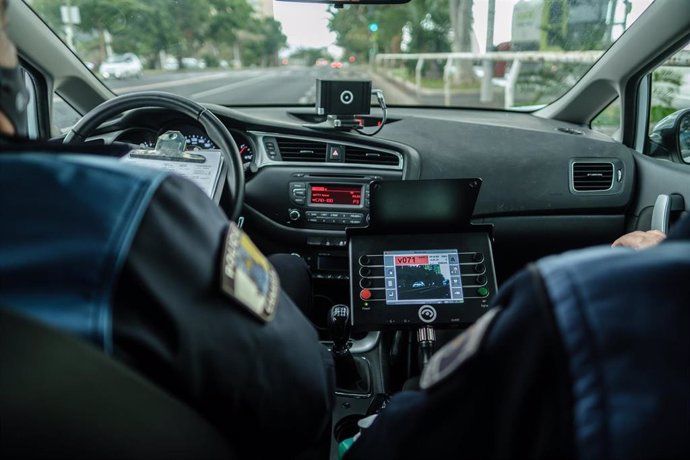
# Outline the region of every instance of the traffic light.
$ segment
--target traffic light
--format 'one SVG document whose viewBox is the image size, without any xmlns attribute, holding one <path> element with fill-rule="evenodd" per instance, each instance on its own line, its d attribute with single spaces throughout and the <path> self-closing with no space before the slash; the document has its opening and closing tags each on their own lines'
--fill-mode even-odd
<svg viewBox="0 0 690 460">
<path fill-rule="evenodd" d="M 373 33 L 377 32 L 379 27 L 377 23 L 375 22 L 369 24 L 369 30 Z"/>
</svg>

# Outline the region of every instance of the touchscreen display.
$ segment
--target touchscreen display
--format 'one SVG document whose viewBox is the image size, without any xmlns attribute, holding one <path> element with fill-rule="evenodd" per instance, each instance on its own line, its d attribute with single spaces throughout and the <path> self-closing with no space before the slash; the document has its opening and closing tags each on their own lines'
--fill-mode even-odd
<svg viewBox="0 0 690 460">
<path fill-rule="evenodd" d="M 350 185 L 330 184 L 328 185 L 311 185 L 311 204 L 317 204 L 358 206 L 361 204 L 362 186 L 358 185 Z"/>
<path fill-rule="evenodd" d="M 461 277 L 458 251 L 454 249 L 442 250 L 388 251 L 384 252 L 384 267 L 386 298 L 386 305 L 405 305 L 431 303 L 462 303 L 464 298 Z"/>
</svg>

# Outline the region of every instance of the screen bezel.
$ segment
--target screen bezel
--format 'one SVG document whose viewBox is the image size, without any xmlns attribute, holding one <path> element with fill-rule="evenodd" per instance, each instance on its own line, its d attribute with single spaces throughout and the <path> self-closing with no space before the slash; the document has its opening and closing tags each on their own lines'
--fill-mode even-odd
<svg viewBox="0 0 690 460">
<path fill-rule="evenodd" d="M 463 327 L 472 323 L 487 311 L 497 289 L 492 250 L 490 226 L 479 226 L 471 232 L 454 232 L 402 234 L 379 233 L 361 234 L 350 234 L 348 253 L 350 260 L 350 300 L 352 308 L 351 322 L 353 330 L 360 331 L 374 330 L 409 329 L 429 325 L 435 328 L 446 328 Z M 367 288 L 374 290 L 378 287 L 383 287 L 383 281 L 372 286 L 365 286 L 360 283 L 362 278 L 360 256 L 382 256 L 385 251 L 410 250 L 444 250 L 449 249 L 458 249 L 462 274 L 468 277 L 462 279 L 464 303 L 433 303 L 421 305 L 386 305 L 385 301 L 367 300 L 360 296 L 362 289 Z M 488 289 L 488 295 L 479 297 L 476 292 L 477 286 L 474 277 L 484 275 L 486 279 L 482 286 Z M 431 306 L 438 314 L 431 322 L 421 318 L 421 310 L 427 306 Z M 470 252 L 482 252 L 483 260 L 466 265 Z M 477 272 L 474 264 L 484 264 L 483 271 Z M 383 260 L 374 263 L 383 268 Z"/>
</svg>

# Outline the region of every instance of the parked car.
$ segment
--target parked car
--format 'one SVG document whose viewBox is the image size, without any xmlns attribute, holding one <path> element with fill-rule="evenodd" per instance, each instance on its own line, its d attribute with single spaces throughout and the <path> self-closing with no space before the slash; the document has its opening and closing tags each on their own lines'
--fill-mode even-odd
<svg viewBox="0 0 690 460">
<path fill-rule="evenodd" d="M 140 59 L 133 53 L 125 53 L 120 55 L 116 54 L 108 58 L 100 67 L 100 76 L 105 80 L 113 78 L 119 79 L 136 78 L 141 78 L 143 74 L 143 65 Z"/>
<path fill-rule="evenodd" d="M 206 69 L 206 63 L 203 59 L 199 59 L 192 57 L 183 57 L 181 61 L 182 68 L 191 69 Z"/>
<path fill-rule="evenodd" d="M 169 56 L 164 59 L 162 66 L 163 70 L 173 71 L 177 70 L 180 68 L 178 60 L 174 57 L 173 56 Z"/>
</svg>

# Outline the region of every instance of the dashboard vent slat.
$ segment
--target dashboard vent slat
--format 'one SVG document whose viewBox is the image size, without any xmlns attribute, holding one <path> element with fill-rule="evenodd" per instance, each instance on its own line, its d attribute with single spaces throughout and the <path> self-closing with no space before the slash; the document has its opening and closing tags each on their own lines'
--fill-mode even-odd
<svg viewBox="0 0 690 460">
<path fill-rule="evenodd" d="M 285 138 L 277 138 L 278 147 L 283 161 L 304 162 L 326 162 L 326 144 L 324 143 L 299 139 Z"/>
<path fill-rule="evenodd" d="M 350 146 L 346 147 L 345 163 L 373 164 L 378 165 L 387 165 L 398 166 L 400 161 L 397 155 L 391 153 L 379 151 L 373 149 Z"/>
<path fill-rule="evenodd" d="M 605 191 L 610 189 L 613 185 L 614 169 L 613 164 L 608 162 L 574 162 L 572 165 L 572 186 L 575 191 Z"/>
</svg>

